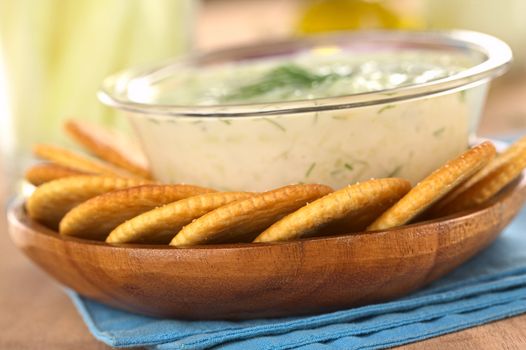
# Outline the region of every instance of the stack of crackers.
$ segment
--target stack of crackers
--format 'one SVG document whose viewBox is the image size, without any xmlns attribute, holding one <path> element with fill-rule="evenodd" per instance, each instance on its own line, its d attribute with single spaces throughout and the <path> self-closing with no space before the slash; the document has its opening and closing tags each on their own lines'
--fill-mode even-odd
<svg viewBox="0 0 526 350">
<path fill-rule="evenodd" d="M 346 234 L 364 231 L 385 230 L 428 218 L 435 218 L 475 209 L 488 201 L 507 185 L 519 177 L 526 166 L 526 136 L 498 155 L 492 142 L 482 142 L 445 164 L 413 187 L 407 180 L 399 178 L 372 179 L 335 190 L 323 184 L 293 184 L 261 193 L 245 192 L 222 192 L 196 185 L 182 184 L 165 184 L 154 181 L 141 149 L 121 135 L 98 126 L 75 120 L 65 123 L 65 131 L 88 153 L 81 153 L 50 145 L 38 145 L 33 149 L 36 156 L 46 161 L 33 166 L 27 171 L 25 179 L 37 187 L 25 204 L 29 217 L 64 235 L 117 244 L 131 243 L 168 244 L 175 246 L 187 246 L 216 243 L 261 242 L 287 241 L 316 236 Z"/>
</svg>

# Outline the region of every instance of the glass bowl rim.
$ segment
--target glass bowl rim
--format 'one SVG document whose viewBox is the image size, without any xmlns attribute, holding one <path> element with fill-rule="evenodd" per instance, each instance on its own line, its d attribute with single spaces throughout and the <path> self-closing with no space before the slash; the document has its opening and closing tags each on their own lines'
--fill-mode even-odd
<svg viewBox="0 0 526 350">
<path fill-rule="evenodd" d="M 368 31 L 340 32 L 271 41 L 261 44 L 253 44 L 194 54 L 152 66 L 128 69 L 105 78 L 97 95 L 100 101 L 106 105 L 130 112 L 155 116 L 216 117 L 262 116 L 327 111 L 393 103 L 442 93 L 469 87 L 475 83 L 489 80 L 504 73 L 512 60 L 512 51 L 506 43 L 490 35 L 478 32 L 463 30 L 435 31 Z M 176 67 L 212 57 L 222 58 L 245 52 L 263 52 L 268 49 L 291 46 L 308 47 L 327 43 L 334 40 L 363 41 L 377 40 L 395 43 L 410 43 L 424 45 L 438 45 L 453 49 L 483 54 L 487 59 L 454 75 L 420 84 L 412 84 L 397 88 L 323 98 L 259 103 L 214 105 L 201 106 L 193 105 L 153 104 L 137 102 L 119 97 L 119 92 L 125 91 L 132 79 L 144 79 L 145 83 L 156 75 L 172 71 Z"/>
</svg>

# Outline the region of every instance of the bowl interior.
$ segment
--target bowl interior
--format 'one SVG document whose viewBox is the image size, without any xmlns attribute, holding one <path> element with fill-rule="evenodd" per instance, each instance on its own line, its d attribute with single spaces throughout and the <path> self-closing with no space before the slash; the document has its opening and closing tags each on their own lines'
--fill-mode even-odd
<svg viewBox="0 0 526 350">
<path fill-rule="evenodd" d="M 192 116 L 218 115 L 231 116 L 253 115 L 259 112 L 264 114 L 297 113 L 318 110 L 345 108 L 394 102 L 410 98 L 419 97 L 456 88 L 501 74 L 511 59 L 511 50 L 504 42 L 485 34 L 467 31 L 429 32 L 363 31 L 365 32 L 348 32 L 272 42 L 199 54 L 154 66 L 133 69 L 117 74 L 106 79 L 99 93 L 99 97 L 103 103 L 127 110 L 146 114 Z M 182 106 L 162 102 L 162 90 L 173 89 L 173 80 L 181 70 L 190 67 L 196 68 L 228 63 L 244 62 L 266 58 L 290 57 L 299 53 L 323 50 L 341 50 L 351 52 L 399 51 L 403 49 L 415 49 L 429 51 L 457 53 L 472 58 L 474 66 L 454 75 L 422 84 L 337 97 L 283 102 L 272 102 L 272 107 L 258 103 L 234 105 L 202 106 Z"/>
</svg>

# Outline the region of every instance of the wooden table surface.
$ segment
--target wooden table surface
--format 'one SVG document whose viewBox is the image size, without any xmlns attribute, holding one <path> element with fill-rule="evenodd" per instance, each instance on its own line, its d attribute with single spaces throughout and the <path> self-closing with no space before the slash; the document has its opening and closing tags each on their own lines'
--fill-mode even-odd
<svg viewBox="0 0 526 350">
<path fill-rule="evenodd" d="M 105 349 L 109 348 L 92 337 L 71 303 L 59 286 L 17 251 L 9 239 L 6 230 L 5 216 L 0 215 L 0 349 Z M 400 347 L 400 349 L 441 349 L 526 349 L 526 315 L 523 315 L 416 343 Z M 526 106 L 519 97 L 526 98 L 526 83 L 504 85 L 491 94 L 486 116 L 481 125 L 481 130 L 487 134 L 501 133 L 526 126 Z M 0 209 L 4 212 L 3 202 Z"/>
</svg>

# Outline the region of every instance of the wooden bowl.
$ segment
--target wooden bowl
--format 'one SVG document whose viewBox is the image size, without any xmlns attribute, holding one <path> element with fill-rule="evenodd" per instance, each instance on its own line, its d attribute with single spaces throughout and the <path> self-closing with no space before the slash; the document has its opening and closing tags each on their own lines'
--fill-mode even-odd
<svg viewBox="0 0 526 350">
<path fill-rule="evenodd" d="M 480 210 L 442 219 L 415 224 L 380 232 L 352 234 L 273 244 L 247 244 L 204 246 L 182 249 L 165 246 L 127 245 L 118 246 L 61 236 L 28 218 L 20 201 L 11 206 L 8 216 L 11 237 L 15 244 L 31 259 L 57 280 L 80 294 L 118 308 L 147 315 L 192 319 L 236 319 L 287 316 L 325 312 L 397 298 L 428 284 L 455 268 L 490 244 L 518 212 L 526 198 L 526 180 L 520 180 L 511 185 Z"/>
</svg>

